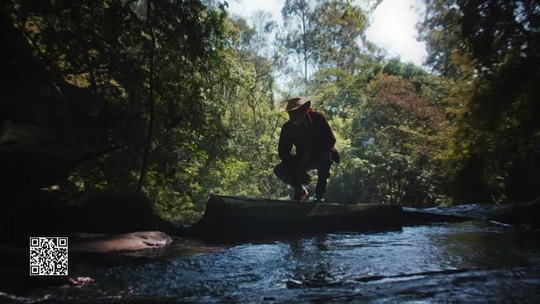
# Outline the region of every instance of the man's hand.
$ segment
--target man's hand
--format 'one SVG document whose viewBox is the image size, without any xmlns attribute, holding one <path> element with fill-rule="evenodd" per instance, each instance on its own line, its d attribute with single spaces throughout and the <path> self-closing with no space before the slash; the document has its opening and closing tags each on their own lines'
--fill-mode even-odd
<svg viewBox="0 0 540 304">
<path fill-rule="evenodd" d="M 334 149 L 331 152 L 331 157 L 334 162 L 338 164 L 340 163 L 340 155 L 338 151 Z"/>
</svg>

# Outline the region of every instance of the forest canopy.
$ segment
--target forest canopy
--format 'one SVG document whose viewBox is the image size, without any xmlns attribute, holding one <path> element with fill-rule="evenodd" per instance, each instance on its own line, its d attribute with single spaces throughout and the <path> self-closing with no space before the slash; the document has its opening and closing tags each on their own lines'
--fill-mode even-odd
<svg viewBox="0 0 540 304">
<path fill-rule="evenodd" d="M 2 61 L 2 100 L 0 106 L 0 150 L 5 177 L 10 176 L 4 190 L 23 191 L 42 189 L 70 194 L 88 191 L 143 192 L 153 203 L 154 210 L 165 219 L 188 222 L 198 218 L 210 194 L 287 199 L 291 191 L 273 175 L 272 168 L 278 163 L 277 144 L 280 127 L 287 118 L 280 110 L 285 100 L 299 95 L 311 100 L 313 107 L 325 113 L 334 131 L 343 161 L 332 168 L 326 200 L 336 203 L 388 203 L 421 207 L 468 202 L 494 203 L 525 202 L 540 196 L 540 14 L 540 3 L 531 0 L 497 1 L 424 0 L 426 11 L 418 27 L 420 39 L 427 43 L 428 56 L 423 67 L 392 57 L 365 37 L 371 14 L 380 1 L 320 0 L 286 0 L 282 11 L 285 23 L 281 24 L 260 10 L 251 22 L 228 12 L 227 2 L 208 0 L 114 0 L 88 1 L 50 0 L 29 1 L 9 0 L 1 4 L 1 23 L 6 51 Z"/>
</svg>

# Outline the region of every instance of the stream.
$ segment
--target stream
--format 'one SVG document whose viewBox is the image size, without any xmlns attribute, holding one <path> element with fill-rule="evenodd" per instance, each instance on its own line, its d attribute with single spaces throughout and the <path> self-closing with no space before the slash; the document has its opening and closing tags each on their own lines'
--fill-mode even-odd
<svg viewBox="0 0 540 304">
<path fill-rule="evenodd" d="M 217 303 L 346 302 L 393 303 L 397 302 L 520 303 L 535 303 L 540 297 L 540 233 L 479 221 L 458 223 L 436 223 L 428 225 L 404 227 L 400 230 L 372 233 L 345 232 L 325 234 L 278 237 L 238 243 L 214 244 L 192 239 L 175 239 L 169 247 L 131 253 L 133 261 L 101 264 L 83 260 L 70 262 L 70 277 L 91 277 L 94 282 L 80 286 L 50 287 L 35 290 L 24 299 L 46 303 Z"/>
</svg>

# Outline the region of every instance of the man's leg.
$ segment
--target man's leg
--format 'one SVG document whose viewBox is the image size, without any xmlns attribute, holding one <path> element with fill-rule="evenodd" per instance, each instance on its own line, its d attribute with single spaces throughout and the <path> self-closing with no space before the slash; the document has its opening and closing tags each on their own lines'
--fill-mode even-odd
<svg viewBox="0 0 540 304">
<path fill-rule="evenodd" d="M 331 153 L 323 153 L 313 161 L 313 168 L 317 170 L 317 175 L 318 177 L 315 192 L 317 201 L 323 201 L 327 186 L 327 180 L 330 176 L 330 169 L 332 164 Z"/>
<path fill-rule="evenodd" d="M 307 190 L 302 184 L 299 174 L 293 168 L 286 166 L 282 163 L 279 164 L 274 167 L 274 174 L 281 180 L 286 183 L 290 185 L 295 189 L 294 200 L 302 201 L 308 194 Z"/>
</svg>

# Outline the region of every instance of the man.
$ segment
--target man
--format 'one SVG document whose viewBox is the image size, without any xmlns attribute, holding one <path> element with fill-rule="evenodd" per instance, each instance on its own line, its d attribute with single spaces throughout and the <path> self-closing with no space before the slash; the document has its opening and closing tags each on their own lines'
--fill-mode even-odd
<svg viewBox="0 0 540 304">
<path fill-rule="evenodd" d="M 339 162 L 339 155 L 334 147 L 336 140 L 334 135 L 327 121 L 322 113 L 310 109 L 311 101 L 305 101 L 300 98 L 294 98 L 287 101 L 285 111 L 289 114 L 289 119 L 282 127 L 280 135 L 278 150 L 281 161 L 283 161 L 274 168 L 274 172 L 279 179 L 294 187 L 294 200 L 302 201 L 308 196 L 308 192 L 305 186 L 310 183 L 310 177 L 307 173 L 306 170 L 316 169 L 318 177 L 315 192 L 315 198 L 318 203 L 324 201 L 324 195 L 326 191 L 327 181 L 330 175 L 329 171 L 333 161 Z M 295 154 L 291 154 L 293 145 L 295 148 Z"/>
</svg>

